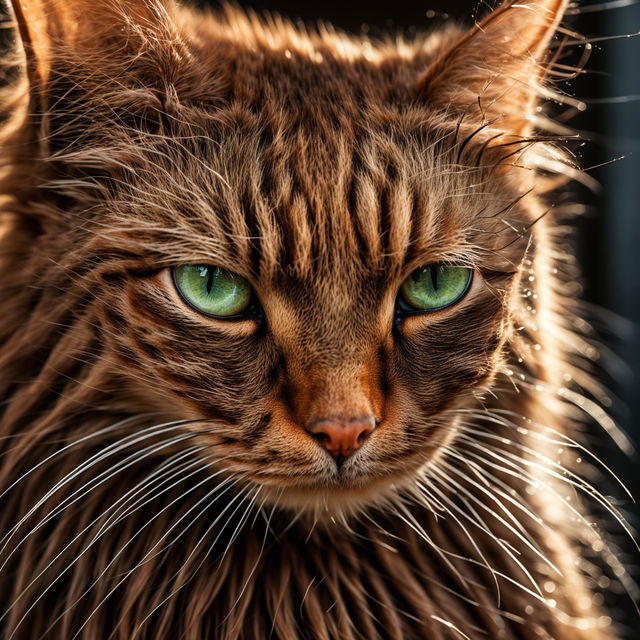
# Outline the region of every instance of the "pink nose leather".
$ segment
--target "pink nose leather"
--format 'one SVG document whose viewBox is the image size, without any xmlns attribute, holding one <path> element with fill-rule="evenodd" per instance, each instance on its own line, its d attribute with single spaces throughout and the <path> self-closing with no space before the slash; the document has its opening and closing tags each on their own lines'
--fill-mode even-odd
<svg viewBox="0 0 640 640">
<path fill-rule="evenodd" d="M 375 429 L 376 425 L 374 416 L 359 416 L 351 418 L 320 418 L 312 420 L 306 430 L 315 437 L 324 448 L 337 458 L 348 456 L 358 449 Z"/>
</svg>

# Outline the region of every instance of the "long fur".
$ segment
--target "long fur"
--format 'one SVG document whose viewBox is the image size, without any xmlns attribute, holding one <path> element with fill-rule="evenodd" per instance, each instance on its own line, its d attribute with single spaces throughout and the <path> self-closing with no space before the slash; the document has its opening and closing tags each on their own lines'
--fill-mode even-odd
<svg viewBox="0 0 640 640">
<path fill-rule="evenodd" d="M 154 0 L 26 1 L 14 3 L 21 38 L 16 42 L 17 78 L 3 94 L 0 277 L 0 617 L 2 639 L 241 639 L 474 638 L 597 640 L 619 637 L 602 605 L 607 584 L 615 580 L 634 588 L 593 518 L 602 512 L 625 528 L 624 519 L 584 477 L 590 457 L 580 444 L 580 426 L 588 415 L 621 439 L 597 401 L 601 392 L 583 371 L 595 348 L 581 334 L 573 260 L 566 247 L 566 212 L 558 187 L 576 172 L 556 130 L 535 111 L 563 54 L 556 33 L 565 2 L 507 2 L 469 32 L 455 26 L 409 42 L 357 40 L 324 27 L 313 33 L 276 18 L 263 21 L 230 8 L 215 17 Z M 265 320 L 228 323 L 200 317 L 182 304 L 166 275 L 168 266 L 215 263 L 250 280 L 264 309 Z M 453 309 L 397 321 L 393 309 L 397 289 L 413 268 L 438 261 L 475 268 L 472 291 Z M 302 428 L 307 417 L 336 409 L 373 410 L 381 426 L 340 469 Z"/>
</svg>

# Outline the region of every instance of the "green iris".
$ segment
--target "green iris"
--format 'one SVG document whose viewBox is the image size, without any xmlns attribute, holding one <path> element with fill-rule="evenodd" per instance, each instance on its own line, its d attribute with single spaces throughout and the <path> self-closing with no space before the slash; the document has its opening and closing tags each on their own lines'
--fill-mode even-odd
<svg viewBox="0 0 640 640">
<path fill-rule="evenodd" d="M 218 317 L 228 317 L 240 315 L 248 309 L 252 301 L 252 289 L 248 282 L 241 276 L 217 266 L 201 265 L 184 265 L 173 268 L 173 277 L 175 285 L 182 298 L 192 307 L 203 314 Z"/>
<path fill-rule="evenodd" d="M 413 311 L 428 311 L 440 309 L 451 305 L 461 299 L 467 291 L 471 281 L 473 270 L 465 267 L 438 265 L 428 265 L 417 269 L 402 283 L 400 290 L 401 302 L 405 302 L 406 310 Z"/>
</svg>

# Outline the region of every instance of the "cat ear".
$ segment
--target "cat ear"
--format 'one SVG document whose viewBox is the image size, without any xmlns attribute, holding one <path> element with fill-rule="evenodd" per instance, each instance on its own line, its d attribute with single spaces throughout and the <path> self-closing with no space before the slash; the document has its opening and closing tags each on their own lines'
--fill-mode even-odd
<svg viewBox="0 0 640 640">
<path fill-rule="evenodd" d="M 52 105 L 58 110 L 64 108 L 66 99 L 72 92 L 77 104 L 83 100 L 76 95 L 86 86 L 88 94 L 100 88 L 106 91 L 111 81 L 125 87 L 128 75 L 143 76 L 150 86 L 162 77 L 165 68 L 172 69 L 167 62 L 179 42 L 168 14 L 169 1 L 157 0 L 11 0 L 12 5 L 25 56 L 26 72 L 30 87 L 30 111 L 32 123 L 39 119 L 45 119 Z M 126 62 L 136 60 L 127 69 Z M 96 83 L 90 87 L 92 77 Z"/>
<path fill-rule="evenodd" d="M 568 4 L 568 0 L 508 0 L 467 32 L 463 34 L 439 56 L 419 81 L 419 93 L 424 99 L 444 109 L 495 122 L 495 126 L 514 133 L 520 133 L 529 127 L 529 121 L 550 56 L 550 47 Z"/>
<path fill-rule="evenodd" d="M 165 5 L 157 0 L 11 0 L 12 5 L 26 57 L 29 79 L 33 85 L 47 84 L 57 53 L 67 48 L 89 55 L 97 55 L 132 47 L 145 37 L 160 36 L 162 29 L 167 23 Z"/>
</svg>

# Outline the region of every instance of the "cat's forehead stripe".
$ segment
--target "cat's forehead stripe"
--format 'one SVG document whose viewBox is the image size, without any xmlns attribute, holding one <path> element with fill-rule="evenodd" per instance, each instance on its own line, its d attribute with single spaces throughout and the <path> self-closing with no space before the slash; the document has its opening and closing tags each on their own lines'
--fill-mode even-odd
<svg viewBox="0 0 640 640">
<path fill-rule="evenodd" d="M 323 270 L 339 274 L 355 269 L 376 272 L 401 269 L 408 262 L 422 255 L 444 260 L 452 256 L 469 264 L 478 261 L 480 247 L 486 246 L 486 238 L 504 230 L 506 224 L 494 215 L 482 215 L 493 210 L 500 211 L 511 196 L 487 189 L 477 191 L 486 179 L 482 169 L 452 169 L 446 144 L 436 151 L 428 142 L 363 133 L 354 140 L 334 133 L 333 140 L 319 143 L 317 137 L 296 130 L 297 150 L 281 154 L 263 143 L 262 136 L 253 136 L 253 144 L 224 149 L 215 159 L 217 169 L 229 179 L 229 188 L 220 190 L 220 200 L 209 214 L 225 229 L 225 236 L 236 248 L 237 254 L 259 273 L 274 273 L 283 269 L 302 276 Z M 225 157 L 242 157 L 246 171 L 225 171 Z M 475 187 L 474 198 L 468 197 Z"/>
</svg>

